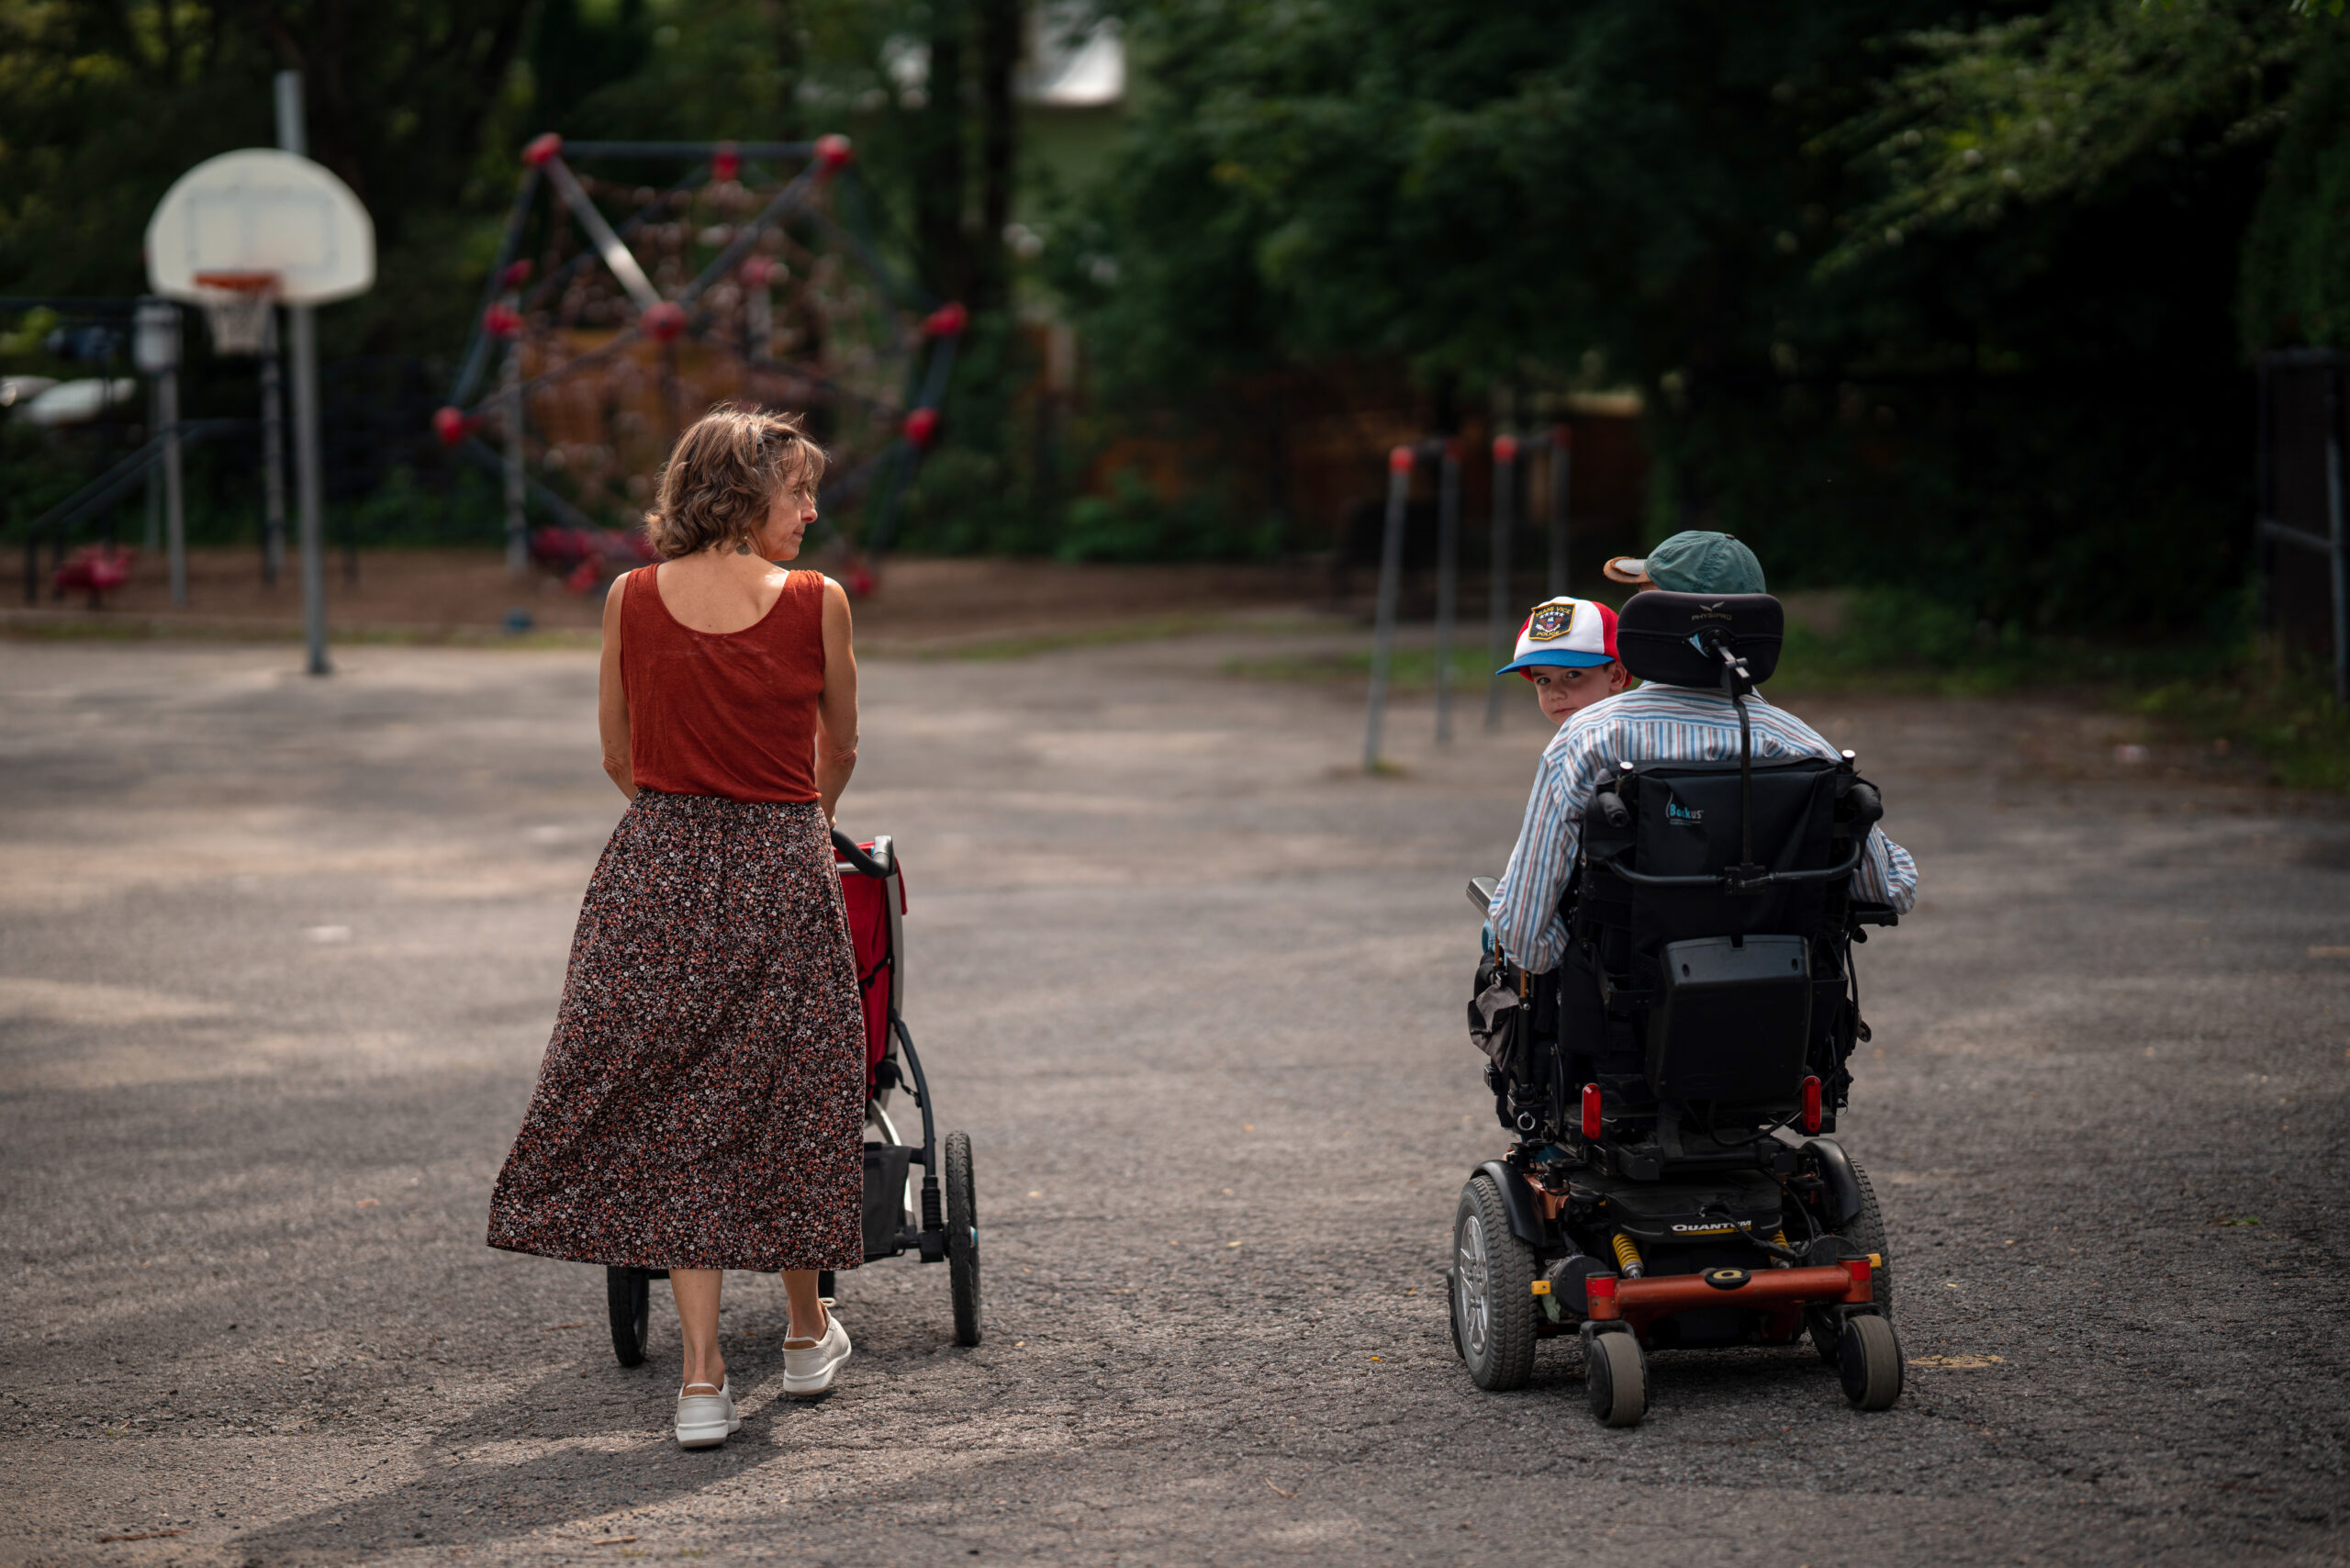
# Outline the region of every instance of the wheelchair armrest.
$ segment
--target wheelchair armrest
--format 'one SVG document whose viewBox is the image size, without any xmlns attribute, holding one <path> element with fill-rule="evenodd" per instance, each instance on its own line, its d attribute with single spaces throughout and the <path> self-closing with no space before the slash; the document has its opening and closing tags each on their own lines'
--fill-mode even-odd
<svg viewBox="0 0 2350 1568">
<path fill-rule="evenodd" d="M 1490 908 L 1491 902 L 1498 885 L 1498 879 L 1491 877 L 1472 878 L 1467 886 L 1467 896 L 1473 906 L 1483 914 Z"/>
<path fill-rule="evenodd" d="M 1898 924 L 1898 913 L 1888 904 L 1856 902 L 1848 906 L 1852 924 L 1891 927 Z"/>
</svg>

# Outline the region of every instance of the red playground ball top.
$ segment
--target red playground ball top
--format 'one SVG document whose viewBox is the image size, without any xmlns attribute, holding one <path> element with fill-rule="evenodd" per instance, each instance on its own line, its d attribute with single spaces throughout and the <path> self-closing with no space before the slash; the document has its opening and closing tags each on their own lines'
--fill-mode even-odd
<svg viewBox="0 0 2350 1568">
<path fill-rule="evenodd" d="M 647 336 L 661 343 L 673 342 L 682 336 L 686 329 L 687 319 L 684 308 L 674 301 L 661 301 L 646 308 L 640 319 L 640 324 Z"/>
</svg>

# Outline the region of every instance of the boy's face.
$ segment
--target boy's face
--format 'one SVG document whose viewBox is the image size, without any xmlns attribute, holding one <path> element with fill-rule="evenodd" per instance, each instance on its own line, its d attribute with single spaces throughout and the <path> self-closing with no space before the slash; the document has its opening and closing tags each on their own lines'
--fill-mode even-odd
<svg viewBox="0 0 2350 1568">
<path fill-rule="evenodd" d="M 1613 662 L 1605 666 L 1589 667 L 1536 666 L 1528 672 L 1542 712 L 1553 724 L 1563 724 L 1572 713 L 1604 698 L 1623 690 L 1629 681 L 1628 674 L 1620 663 Z"/>
</svg>

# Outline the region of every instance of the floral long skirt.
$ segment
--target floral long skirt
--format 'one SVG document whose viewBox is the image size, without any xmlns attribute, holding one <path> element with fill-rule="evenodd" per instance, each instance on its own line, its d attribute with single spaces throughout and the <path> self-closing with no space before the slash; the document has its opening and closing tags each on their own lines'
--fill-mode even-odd
<svg viewBox="0 0 2350 1568">
<path fill-rule="evenodd" d="M 611 836 L 589 885 L 578 923 L 559 1014 L 527 1114 L 491 1198 L 489 1246 L 578 1261 L 651 1268 L 850 1269 L 861 1262 L 865 1041 L 855 964 L 826 821 L 816 803 L 760 803 L 641 790 Z"/>
</svg>

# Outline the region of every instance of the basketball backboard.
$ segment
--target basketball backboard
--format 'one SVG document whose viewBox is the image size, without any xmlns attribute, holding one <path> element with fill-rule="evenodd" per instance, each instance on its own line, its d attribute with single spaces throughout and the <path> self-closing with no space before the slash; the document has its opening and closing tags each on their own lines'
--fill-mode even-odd
<svg viewBox="0 0 2350 1568">
<path fill-rule="evenodd" d="M 146 232 L 145 256 L 151 289 L 165 297 L 201 302 L 210 297 L 198 274 L 275 274 L 278 304 L 319 305 L 366 292 L 375 279 L 373 220 L 350 189 L 327 169 L 296 153 L 252 148 L 220 154 L 191 169 L 173 185 L 156 209 Z"/>
</svg>

